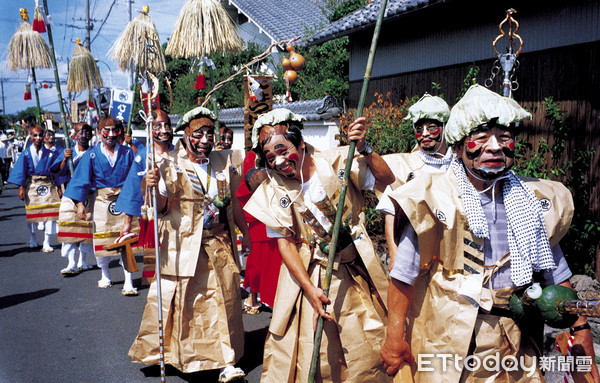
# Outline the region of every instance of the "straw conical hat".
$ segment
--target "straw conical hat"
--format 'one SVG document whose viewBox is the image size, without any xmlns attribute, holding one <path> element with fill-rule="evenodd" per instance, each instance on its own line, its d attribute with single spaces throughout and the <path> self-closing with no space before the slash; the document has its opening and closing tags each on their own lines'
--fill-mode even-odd
<svg viewBox="0 0 600 383">
<path fill-rule="evenodd" d="M 68 76 L 67 90 L 71 92 L 79 92 L 89 88 L 89 90 L 103 86 L 102 80 L 95 59 L 89 50 L 82 45 L 79 39 L 77 39 L 70 64 Z"/>
<path fill-rule="evenodd" d="M 160 41 L 154 22 L 148 15 L 149 7 L 144 5 L 143 11 L 135 19 L 128 23 L 125 29 L 114 43 L 109 52 L 111 59 L 117 63 L 122 71 L 132 71 L 138 70 L 143 71 L 147 70 L 154 74 L 158 74 L 166 70 L 165 60 Z M 146 41 L 149 41 L 149 48 L 147 56 L 145 50 Z"/>
<path fill-rule="evenodd" d="M 21 69 L 42 68 L 47 68 L 51 67 L 50 55 L 49 48 L 45 40 L 41 34 L 33 30 L 32 26 L 28 21 L 27 11 L 22 8 L 21 15 L 23 20 L 19 28 L 9 42 L 6 67 L 13 71 Z"/>
<path fill-rule="evenodd" d="M 217 54 L 235 53 L 243 48 L 243 44 L 238 35 L 233 22 L 218 0 L 187 0 L 181 10 L 168 43 L 165 53 L 175 58 L 191 58 Z"/>
</svg>

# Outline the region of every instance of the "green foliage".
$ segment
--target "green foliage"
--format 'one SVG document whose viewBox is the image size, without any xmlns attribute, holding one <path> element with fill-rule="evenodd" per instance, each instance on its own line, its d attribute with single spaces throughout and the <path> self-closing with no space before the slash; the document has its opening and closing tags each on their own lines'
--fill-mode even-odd
<svg viewBox="0 0 600 383">
<path fill-rule="evenodd" d="M 208 92 L 212 89 L 211 80 L 215 85 L 228 78 L 233 74 L 243 65 L 251 61 L 256 56 L 263 52 L 265 48 L 255 43 L 249 42 L 244 50 L 235 54 L 223 56 L 211 56 L 216 68 L 213 73 L 215 79 L 211 79 L 209 68 L 204 67 L 204 74 L 206 78 L 206 89 L 200 90 L 194 89 L 196 78 L 199 74 L 198 67 L 191 60 L 183 59 L 175 59 L 167 55 L 165 57 L 173 94 L 173 107 L 169 109 L 169 91 L 163 79 L 160 86 L 161 108 L 169 113 L 183 114 L 198 105 L 198 97 L 204 100 Z M 243 107 L 243 77 L 239 75 L 223 86 L 210 97 L 216 97 L 219 108 Z M 165 50 L 166 44 L 162 44 Z"/>
<path fill-rule="evenodd" d="M 523 142 L 517 142 L 517 152 L 513 169 L 518 174 L 542 178 L 554 178 L 563 182 L 573 195 L 575 210 L 574 216 L 569 230 L 561 242 L 561 247 L 572 271 L 578 273 L 594 274 L 596 249 L 600 240 L 600 223 L 595 217 L 590 208 L 590 200 L 592 188 L 596 181 L 590 179 L 590 166 L 595 152 L 595 148 L 581 148 L 575 149 L 569 160 L 558 163 L 565 149 L 565 143 L 572 131 L 572 123 L 564 110 L 551 97 L 545 99 L 546 117 L 551 123 L 553 130 L 554 143 L 551 147 L 545 140 L 539 138 L 539 148 L 537 152 L 532 151 L 533 145 Z M 549 154 L 553 162 L 553 167 L 548 167 L 545 157 Z M 522 154 L 531 151 L 528 155 Z"/>
<path fill-rule="evenodd" d="M 328 21 L 332 22 L 336 21 L 351 13 L 367 4 L 367 0 L 345 0 L 338 4 L 331 4 L 332 10 L 328 17 Z"/>
<path fill-rule="evenodd" d="M 312 46 L 307 49 L 295 46 L 295 51 L 305 57 L 306 68 L 298 72 L 298 79 L 296 83 L 290 85 L 290 90 L 293 100 L 301 100 L 320 99 L 327 95 L 333 96 L 340 104 L 349 97 L 349 83 L 348 70 L 349 54 L 347 48 L 349 42 L 347 36 L 336 40 L 329 41 L 317 46 Z M 286 83 L 284 77 L 284 71 L 281 65 L 278 65 L 277 79 L 273 83 L 273 94 L 286 94 Z"/>
<path fill-rule="evenodd" d="M 470 86 L 475 84 L 476 82 L 477 76 L 480 70 L 478 66 L 474 64 L 470 66 L 467 74 L 463 80 L 463 85 L 459 94 L 456 100 L 457 103 L 462 97 L 463 97 Z"/>
<path fill-rule="evenodd" d="M 362 114 L 368 121 L 366 141 L 370 143 L 374 151 L 380 155 L 395 153 L 410 152 L 416 143 L 414 136 L 411 122 L 403 120 L 407 113 L 408 108 L 418 100 L 418 95 L 398 105 L 392 104 L 390 93 L 383 95 L 375 93 L 375 100 L 369 107 L 365 107 Z M 366 206 L 365 211 L 368 233 L 375 242 L 384 242 L 384 215 L 374 209 L 378 201 L 374 193 L 365 191 Z M 340 117 L 340 145 L 348 145 L 347 133 L 348 128 L 355 118 L 355 113 L 349 112 Z"/>
<path fill-rule="evenodd" d="M 32 106 L 25 109 L 25 110 L 21 111 L 16 114 L 16 120 L 20 121 L 23 120 L 30 125 L 35 123 L 40 124 L 40 122 L 38 122 L 40 114 L 45 114 L 46 112 L 42 109 L 36 106 Z"/>
</svg>

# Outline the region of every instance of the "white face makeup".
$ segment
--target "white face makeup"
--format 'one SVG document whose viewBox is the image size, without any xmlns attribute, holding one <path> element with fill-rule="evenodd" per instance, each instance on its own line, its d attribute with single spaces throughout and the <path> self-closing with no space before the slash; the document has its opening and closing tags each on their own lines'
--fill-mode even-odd
<svg viewBox="0 0 600 383">
<path fill-rule="evenodd" d="M 515 141 L 514 134 L 505 127 L 494 124 L 485 124 L 478 128 L 465 138 L 464 142 L 461 146 L 457 146 L 457 154 L 462 160 L 467 170 L 472 173 L 487 180 L 492 180 L 503 175 L 511 168 L 514 163 L 515 147 Z"/>
</svg>

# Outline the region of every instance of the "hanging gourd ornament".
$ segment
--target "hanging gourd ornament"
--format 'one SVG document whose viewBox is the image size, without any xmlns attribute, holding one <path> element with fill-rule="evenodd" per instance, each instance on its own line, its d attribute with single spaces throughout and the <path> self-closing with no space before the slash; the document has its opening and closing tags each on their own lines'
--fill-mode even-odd
<svg viewBox="0 0 600 383">
<path fill-rule="evenodd" d="M 296 70 L 294 71 L 299 71 L 305 68 L 305 60 L 303 56 L 295 52 L 291 52 L 289 61 L 290 61 L 292 69 Z"/>
<path fill-rule="evenodd" d="M 297 72 L 293 70 L 287 70 L 284 75 L 284 78 L 289 82 L 287 83 L 292 84 L 296 82 L 298 78 Z"/>
<path fill-rule="evenodd" d="M 291 64 L 290 59 L 285 56 L 284 56 L 281 63 L 285 71 L 293 69 Z"/>
<path fill-rule="evenodd" d="M 290 53 L 294 50 L 294 46 L 292 44 L 289 44 L 286 46 L 286 50 Z"/>
</svg>

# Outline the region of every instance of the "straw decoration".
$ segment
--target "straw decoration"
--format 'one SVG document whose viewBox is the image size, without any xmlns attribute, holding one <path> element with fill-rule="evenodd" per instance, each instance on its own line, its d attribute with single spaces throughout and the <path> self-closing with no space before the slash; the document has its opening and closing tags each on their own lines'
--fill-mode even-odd
<svg viewBox="0 0 600 383">
<path fill-rule="evenodd" d="M 33 30 L 32 25 L 24 19 L 19 28 L 11 39 L 8 47 L 7 60 L 7 68 L 13 71 L 21 69 L 42 68 L 47 68 L 51 67 L 50 55 L 49 48 L 43 36 L 39 33 Z"/>
<path fill-rule="evenodd" d="M 77 38 L 71 61 L 68 75 L 67 90 L 70 92 L 79 92 L 89 88 L 89 90 L 103 86 L 102 80 L 94 58 L 90 51 L 82 45 L 79 39 Z"/>
<path fill-rule="evenodd" d="M 154 23 L 148 14 L 148 6 L 144 6 L 143 11 L 135 19 L 128 23 L 125 29 L 114 43 L 109 52 L 111 59 L 116 62 L 121 70 L 134 72 L 138 70 L 141 72 L 148 71 L 155 74 L 158 74 L 166 70 L 166 64 L 159 37 Z M 148 52 L 147 59 L 144 51 L 146 39 L 150 40 L 150 44 L 154 48 Z"/>
<path fill-rule="evenodd" d="M 235 53 L 243 49 L 243 44 L 237 33 L 233 22 L 227 12 L 217 0 L 187 0 L 181 10 L 168 43 L 165 53 L 175 58 L 195 58 L 215 54 Z"/>
</svg>

